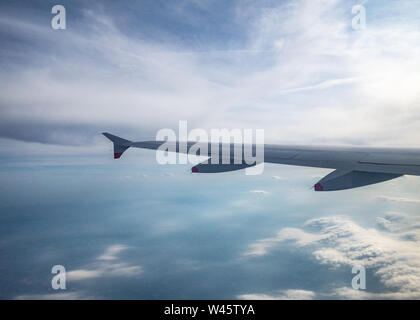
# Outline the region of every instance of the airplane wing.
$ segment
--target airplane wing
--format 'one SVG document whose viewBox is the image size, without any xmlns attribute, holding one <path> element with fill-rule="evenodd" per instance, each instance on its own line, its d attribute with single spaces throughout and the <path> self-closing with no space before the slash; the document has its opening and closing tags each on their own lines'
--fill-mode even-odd
<svg viewBox="0 0 420 320">
<path fill-rule="evenodd" d="M 264 149 L 264 162 L 271 163 L 312 167 L 336 169 L 314 185 L 314 191 L 330 191 L 350 189 L 377 183 L 397 178 L 403 175 L 420 175 L 420 149 L 384 148 L 338 147 L 327 147 L 276 145 L 265 144 Z M 117 137 L 108 133 L 103 134 L 114 143 L 114 158 L 120 158 L 123 152 L 130 147 L 142 148 L 156 150 L 164 143 L 168 141 L 146 141 L 134 142 Z M 238 170 L 252 166 L 245 163 L 232 163 L 214 164 L 208 163 L 196 165 L 192 169 L 192 173 L 214 173 Z M 187 142 L 187 149 L 181 149 L 179 143 L 174 141 L 172 151 L 187 153 L 196 142 Z M 212 144 L 205 143 L 207 154 L 196 154 L 203 156 L 211 156 Z M 230 150 L 243 146 L 231 144 Z"/>
</svg>

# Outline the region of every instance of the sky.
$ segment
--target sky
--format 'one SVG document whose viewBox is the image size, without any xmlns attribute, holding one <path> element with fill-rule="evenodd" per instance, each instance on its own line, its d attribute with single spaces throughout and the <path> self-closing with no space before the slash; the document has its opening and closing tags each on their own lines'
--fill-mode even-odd
<svg viewBox="0 0 420 320">
<path fill-rule="evenodd" d="M 66 30 L 54 30 L 51 25 L 53 1 L 0 1 L 0 177 L 0 299 L 391 299 L 420 299 L 420 210 L 419 178 L 407 176 L 377 185 L 330 193 L 315 193 L 310 187 L 331 170 L 265 164 L 262 176 L 246 176 L 242 171 L 210 175 L 190 175 L 190 165 L 158 165 L 153 150 L 127 150 L 119 161 L 112 159 L 112 146 L 101 134 L 104 130 L 131 140 L 154 139 L 159 128 L 177 128 L 179 121 L 187 120 L 190 128 L 264 128 L 266 143 L 364 146 L 417 147 L 420 136 L 419 100 L 420 96 L 420 1 L 341 1 L 337 0 L 283 1 L 60 1 L 66 8 Z M 62 264 L 67 270 L 67 289 L 55 291 L 51 286 L 51 267 Z M 366 267 L 367 290 L 354 290 L 351 285 L 353 265 Z M 352 29 L 352 6 L 362 4 L 366 10 L 366 29 Z"/>
</svg>

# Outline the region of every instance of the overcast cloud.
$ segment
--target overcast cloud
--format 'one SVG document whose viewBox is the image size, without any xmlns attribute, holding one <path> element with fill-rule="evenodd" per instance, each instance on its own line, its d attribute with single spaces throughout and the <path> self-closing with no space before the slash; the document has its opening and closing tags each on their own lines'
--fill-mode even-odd
<svg viewBox="0 0 420 320">
<path fill-rule="evenodd" d="M 236 2 L 218 14 L 223 5 L 210 2 L 176 2 L 161 9 L 175 25 L 171 30 L 163 23 L 155 23 L 155 41 L 149 29 L 129 15 L 132 32 L 127 32 L 127 23 L 121 23 L 116 10 L 110 3 L 79 3 L 68 7 L 67 29 L 58 31 L 50 28 L 47 4 L 37 10 L 16 12 L 3 3 L 0 18 L 0 29 L 5 44 L 1 50 L 0 135 L 5 138 L 60 144 L 91 145 L 96 135 L 104 130 L 117 132 L 138 139 L 153 138 L 159 128 L 178 126 L 178 120 L 189 120 L 190 127 L 213 128 L 264 128 L 269 142 L 301 143 L 360 144 L 414 147 L 418 145 L 420 119 L 418 115 L 420 68 L 418 60 L 420 35 L 416 1 L 390 2 L 385 6 L 379 1 L 366 1 L 367 29 L 358 31 L 351 29 L 351 1 L 317 0 L 316 1 Z M 215 23 L 205 26 L 196 20 L 199 15 L 213 17 Z M 133 13 L 150 10 L 150 4 L 144 1 Z M 187 40 L 198 36 L 203 31 L 207 42 Z M 159 17 L 155 9 L 150 15 Z"/>
</svg>

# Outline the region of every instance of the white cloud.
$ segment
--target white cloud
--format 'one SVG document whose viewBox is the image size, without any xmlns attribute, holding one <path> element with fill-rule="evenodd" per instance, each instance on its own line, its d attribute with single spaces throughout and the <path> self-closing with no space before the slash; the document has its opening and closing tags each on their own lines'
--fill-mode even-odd
<svg viewBox="0 0 420 320">
<path fill-rule="evenodd" d="M 384 230 L 391 231 L 392 229 L 392 222 L 389 220 L 383 217 L 377 217 L 376 220 L 377 225 L 382 229 Z"/>
<path fill-rule="evenodd" d="M 66 273 L 66 279 L 71 280 L 83 280 L 101 277 L 103 276 L 103 274 L 101 270 L 91 270 L 77 269 L 79 270 L 70 271 Z"/>
<path fill-rule="evenodd" d="M 318 240 L 322 240 L 323 236 L 314 234 L 307 233 L 300 229 L 294 228 L 285 228 L 278 232 L 276 237 L 258 240 L 254 243 L 250 245 L 249 250 L 244 254 L 247 256 L 257 256 L 264 255 L 272 248 L 284 241 L 291 240 L 296 240 L 299 245 L 302 246 L 306 245 Z"/>
<path fill-rule="evenodd" d="M 116 244 L 118 245 L 112 245 L 106 248 L 105 252 L 83 268 L 72 270 L 66 272 L 66 280 L 70 283 L 74 281 L 78 281 L 82 282 L 86 280 L 111 278 L 116 277 L 137 277 L 141 275 L 143 271 L 142 266 L 132 265 L 121 260 L 121 259 L 118 255 L 129 248 L 127 246 Z M 21 300 L 71 300 L 94 299 L 98 298 L 90 295 L 83 291 L 70 291 L 68 292 L 60 292 L 48 294 L 28 294 L 16 296 L 14 299 Z M 66 287 L 70 287 L 68 283 Z"/>
<path fill-rule="evenodd" d="M 122 32 L 114 22 L 113 17 L 91 11 L 84 11 L 81 18 L 82 29 L 67 29 L 64 37 L 51 34 L 50 26 L 42 27 L 38 21 L 4 14 L 0 17 L 0 27 L 13 31 L 16 39 L 26 39 L 28 34 L 33 34 L 43 46 L 36 52 L 19 51 L 30 62 L 23 67 L 11 64 L 11 71 L 0 77 L 1 90 L 0 97 L 2 126 L 1 134 L 6 137 L 34 141 L 66 143 L 79 143 L 103 128 L 117 128 L 121 131 L 135 132 L 138 138 L 154 138 L 157 128 L 177 126 L 177 120 L 187 119 L 191 125 L 204 128 L 264 127 L 267 141 L 278 142 L 295 142 L 360 143 L 382 145 L 416 145 L 419 138 L 418 102 L 420 97 L 420 67 L 417 60 L 420 40 L 420 32 L 417 26 L 397 19 L 370 21 L 367 29 L 359 32 L 351 30 L 350 4 L 337 1 L 315 0 L 283 3 L 267 8 L 258 4 L 237 4 L 234 19 L 248 41 L 240 47 L 233 48 L 228 45 L 222 50 L 218 47 L 214 53 L 204 52 L 168 37 L 167 41 L 155 43 Z M 410 11 L 395 10 L 396 4 L 382 8 L 390 16 L 410 14 Z"/>
<path fill-rule="evenodd" d="M 285 180 L 285 178 L 277 175 L 276 175 L 272 177 L 273 179 L 278 180 Z"/>
<path fill-rule="evenodd" d="M 117 259 L 117 255 L 121 252 L 127 249 L 127 247 L 123 245 L 111 245 L 106 249 L 105 253 L 97 258 L 99 260 L 113 260 Z"/>
<path fill-rule="evenodd" d="M 250 300 L 310 300 L 315 299 L 316 295 L 314 292 L 306 290 L 300 290 L 288 289 L 290 290 L 285 290 L 277 292 L 273 294 L 246 294 L 238 295 L 237 299 Z"/>
<path fill-rule="evenodd" d="M 142 266 L 131 265 L 128 263 L 121 260 L 118 255 L 123 251 L 128 249 L 128 247 L 123 245 L 111 245 L 106 249 L 104 253 L 95 259 L 94 261 L 84 268 L 69 271 L 65 274 L 69 281 L 78 281 L 90 279 L 113 277 L 138 277 L 143 271 Z"/>
<path fill-rule="evenodd" d="M 20 295 L 15 297 L 14 299 L 17 300 L 79 300 L 94 299 L 95 297 L 87 295 L 82 292 L 75 291 L 71 292 L 46 294 L 34 294 Z"/>
<path fill-rule="evenodd" d="M 336 296 L 340 298 L 347 299 L 355 300 L 378 299 L 382 300 L 385 299 L 399 299 L 403 300 L 412 299 L 420 299 L 420 293 L 416 292 L 409 291 L 381 293 L 374 293 L 363 290 L 355 290 L 351 288 L 347 287 L 343 287 L 337 289 L 330 293 L 332 296 Z"/>
<path fill-rule="evenodd" d="M 411 203 L 416 204 L 420 203 L 420 199 L 412 198 L 398 197 L 384 196 L 380 196 L 376 199 L 383 201 L 387 201 L 403 203 Z"/>
<path fill-rule="evenodd" d="M 339 216 L 314 219 L 306 222 L 303 229 L 295 228 L 287 228 L 280 230 L 275 237 L 259 240 L 250 245 L 246 255 L 255 257 L 268 254 L 270 250 L 286 241 L 290 244 L 308 252 L 321 263 L 332 267 L 362 265 L 368 269 L 373 270 L 375 275 L 389 290 L 381 293 L 366 292 L 356 292 L 343 288 L 335 289 L 323 296 L 334 296 L 365 299 L 363 298 L 420 298 L 420 252 L 418 248 L 420 242 L 414 238 L 407 239 L 407 233 L 418 234 L 416 225 L 412 225 L 412 220 L 404 220 L 403 216 L 390 214 L 388 218 L 378 219 L 381 226 L 386 225 L 388 232 L 384 233 L 374 229 L 368 229 L 360 226 L 348 218 Z M 391 228 L 393 221 L 399 223 L 400 227 Z M 405 225 L 404 229 L 400 225 Z"/>
<path fill-rule="evenodd" d="M 259 194 L 269 194 L 269 192 L 264 190 L 251 190 L 250 193 Z"/>
</svg>

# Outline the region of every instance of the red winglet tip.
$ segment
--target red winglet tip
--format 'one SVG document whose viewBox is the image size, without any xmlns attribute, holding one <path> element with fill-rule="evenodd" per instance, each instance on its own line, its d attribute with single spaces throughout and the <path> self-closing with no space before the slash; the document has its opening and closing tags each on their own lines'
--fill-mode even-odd
<svg viewBox="0 0 420 320">
<path fill-rule="evenodd" d="M 324 191 L 324 187 L 319 183 L 317 183 L 316 185 L 315 183 L 314 190 L 317 191 Z"/>
<path fill-rule="evenodd" d="M 121 157 L 122 153 L 114 153 L 114 159 L 119 159 Z"/>
<path fill-rule="evenodd" d="M 195 166 L 191 168 L 192 173 L 198 173 L 199 172 L 197 167 Z"/>
</svg>

